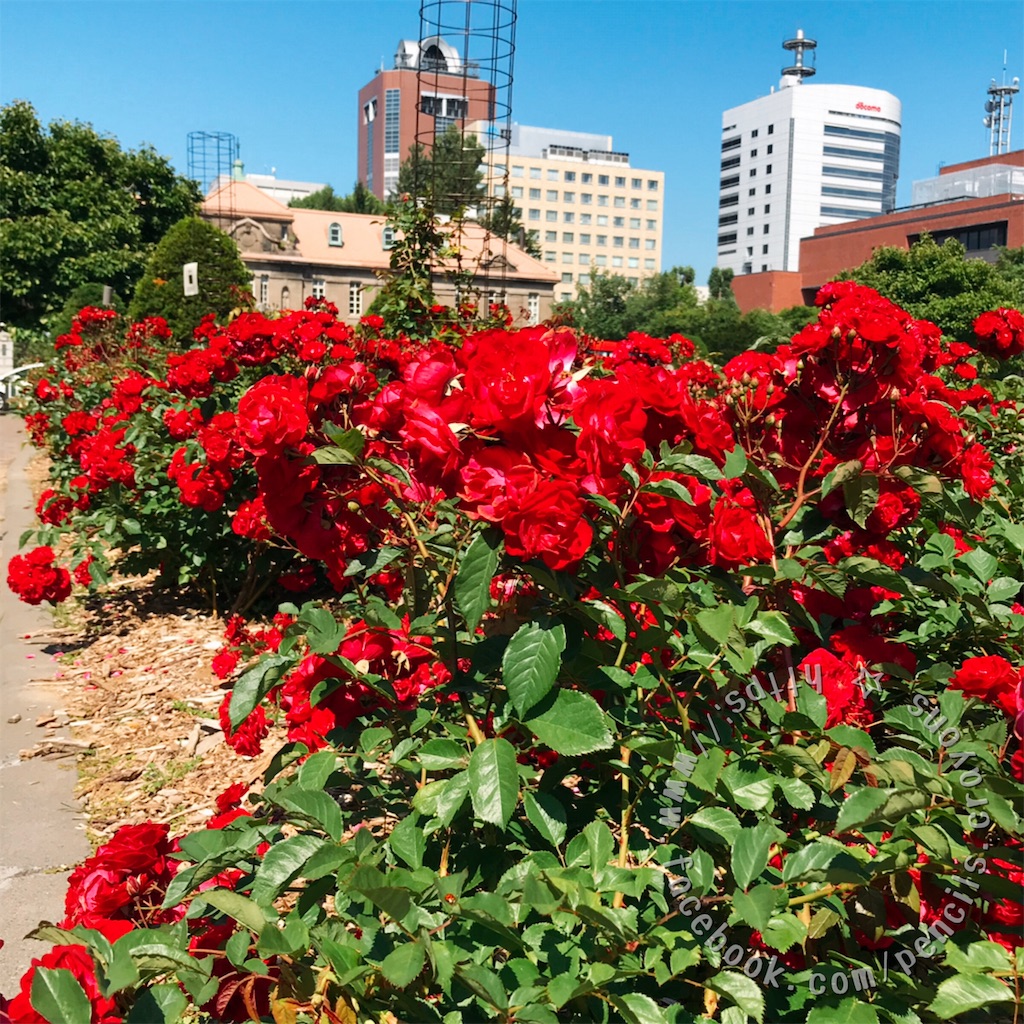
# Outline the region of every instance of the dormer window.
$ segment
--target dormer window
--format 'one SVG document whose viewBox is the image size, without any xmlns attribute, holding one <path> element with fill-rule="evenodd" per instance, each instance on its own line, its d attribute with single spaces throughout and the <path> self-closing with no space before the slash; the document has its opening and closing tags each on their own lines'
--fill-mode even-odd
<svg viewBox="0 0 1024 1024">
<path fill-rule="evenodd" d="M 394 230 L 389 227 L 385 227 L 382 231 L 382 245 L 383 249 L 388 250 L 394 246 Z"/>
<path fill-rule="evenodd" d="M 334 222 L 329 225 L 328 237 L 329 245 L 339 247 L 343 245 L 342 232 L 342 228 L 339 223 Z"/>
</svg>

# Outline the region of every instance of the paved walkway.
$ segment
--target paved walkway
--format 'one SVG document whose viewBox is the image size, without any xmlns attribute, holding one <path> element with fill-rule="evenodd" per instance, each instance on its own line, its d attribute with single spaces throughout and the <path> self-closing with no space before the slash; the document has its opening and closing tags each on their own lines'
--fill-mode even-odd
<svg viewBox="0 0 1024 1024">
<path fill-rule="evenodd" d="M 35 609 L 19 601 L 5 585 L 8 561 L 18 550 L 18 537 L 34 523 L 34 503 L 24 472 L 32 456 L 19 417 L 0 413 L 0 480 L 6 477 L 6 487 L 0 494 L 0 937 L 5 941 L 0 953 L 0 992 L 9 997 L 16 993 L 19 980 L 34 956 L 41 956 L 49 946 L 23 937 L 43 919 L 55 922 L 62 918 L 68 866 L 77 863 L 90 853 L 82 817 L 76 806 L 73 793 L 77 775 L 74 758 L 19 760 L 18 751 L 35 745 L 42 737 L 35 720 L 60 705 L 60 693 L 44 682 L 52 677 L 53 663 L 45 643 L 23 637 L 53 627 L 47 605 Z"/>
</svg>

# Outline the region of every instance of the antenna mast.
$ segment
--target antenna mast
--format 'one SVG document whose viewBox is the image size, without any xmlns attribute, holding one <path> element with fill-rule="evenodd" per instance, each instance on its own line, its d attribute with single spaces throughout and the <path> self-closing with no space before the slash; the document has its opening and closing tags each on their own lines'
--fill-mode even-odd
<svg viewBox="0 0 1024 1024">
<path fill-rule="evenodd" d="M 985 104 L 986 116 L 983 120 L 985 127 L 990 129 L 990 156 L 1003 154 L 1010 151 L 1012 120 L 1012 98 L 1019 90 L 1019 77 L 1014 77 L 1010 85 L 1006 85 L 1006 50 L 1004 53 L 1003 84 L 998 86 L 993 78 L 987 91 L 990 98 Z"/>
</svg>

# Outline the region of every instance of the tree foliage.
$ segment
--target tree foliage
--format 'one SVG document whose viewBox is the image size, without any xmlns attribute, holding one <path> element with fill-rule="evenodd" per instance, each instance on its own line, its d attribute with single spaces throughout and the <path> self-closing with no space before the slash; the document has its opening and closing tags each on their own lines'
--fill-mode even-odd
<svg viewBox="0 0 1024 1024">
<path fill-rule="evenodd" d="M 505 196 L 497 201 L 492 211 L 480 218 L 480 223 L 492 233 L 517 245 L 533 257 L 539 259 L 542 253 L 537 232 L 525 228 L 510 196 Z"/>
<path fill-rule="evenodd" d="M 96 282 L 87 282 L 73 289 L 60 311 L 54 315 L 49 324 L 50 333 L 54 338 L 71 332 L 74 317 L 84 307 L 92 306 L 96 307 L 104 305 L 104 285 Z M 110 308 L 121 314 L 125 313 L 126 305 L 121 296 L 114 292 L 111 297 Z"/>
<path fill-rule="evenodd" d="M 45 131 L 28 101 L 16 101 L 0 109 L 0 274 L 2 278 L 4 320 L 17 326 L 37 327 L 62 306 L 70 290 L 88 282 L 104 282 L 122 294 L 131 293 L 156 243 L 173 223 L 194 212 L 201 195 L 195 182 L 177 174 L 169 162 L 150 147 L 124 151 L 114 137 L 99 134 L 88 124 L 55 120 Z"/>
<path fill-rule="evenodd" d="M 351 193 L 345 196 L 338 196 L 330 185 L 305 197 L 293 199 L 288 204 L 290 208 L 310 209 L 334 212 L 373 214 L 385 213 L 386 204 L 379 199 L 358 180 L 354 185 Z"/>
<path fill-rule="evenodd" d="M 483 175 L 480 166 L 485 154 L 485 148 L 474 135 L 464 135 L 452 125 L 445 133 L 437 137 L 429 152 L 418 142 L 411 147 L 409 156 L 400 167 L 396 190 L 399 195 L 408 194 L 428 202 L 437 214 L 451 214 L 464 207 L 472 205 L 484 195 Z"/>
<path fill-rule="evenodd" d="M 160 316 L 166 320 L 179 344 L 187 347 L 204 314 L 214 313 L 221 318 L 240 305 L 250 284 L 251 274 L 241 259 L 234 243 L 225 233 L 200 218 L 188 217 L 175 224 L 159 242 L 136 289 L 130 308 L 130 317 L 136 321 L 148 316 Z M 198 296 L 185 296 L 183 288 L 183 264 L 198 262 Z"/>
<path fill-rule="evenodd" d="M 995 264 L 976 258 L 969 258 L 962 242 L 949 238 L 941 245 L 926 235 L 908 250 L 900 247 L 880 247 L 863 265 L 839 275 L 839 280 L 853 280 L 877 290 L 905 308 L 915 316 L 940 324 L 948 335 L 959 340 L 970 340 L 973 320 L 984 311 L 1000 307 L 1024 307 L 1024 249 L 1004 250 Z"/>
</svg>

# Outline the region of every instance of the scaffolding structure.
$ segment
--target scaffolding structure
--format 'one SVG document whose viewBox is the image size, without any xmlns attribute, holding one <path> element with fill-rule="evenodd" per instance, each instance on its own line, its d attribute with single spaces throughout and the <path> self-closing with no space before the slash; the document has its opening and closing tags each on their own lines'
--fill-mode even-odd
<svg viewBox="0 0 1024 1024">
<path fill-rule="evenodd" d="M 436 214 L 453 217 L 452 227 L 454 247 L 464 251 L 460 234 L 485 232 L 482 242 L 473 245 L 475 267 L 460 274 L 467 280 L 471 272 L 475 290 L 491 301 L 505 302 L 506 250 L 512 211 L 508 182 L 508 157 L 511 135 L 516 16 L 516 0 L 421 0 L 417 72 L 416 145 L 413 149 L 412 164 L 416 195 L 427 199 Z M 458 174 L 429 157 L 442 135 L 444 152 L 452 157 Z M 472 159 L 482 148 L 483 156 L 479 162 Z"/>
<path fill-rule="evenodd" d="M 194 131 L 188 133 L 187 144 L 188 175 L 199 184 L 204 197 L 208 196 L 211 190 L 218 185 L 231 180 L 236 161 L 240 160 L 240 146 L 238 138 L 230 132 Z M 217 197 L 217 215 L 234 220 L 233 190 L 227 189 L 220 192 Z"/>
</svg>

